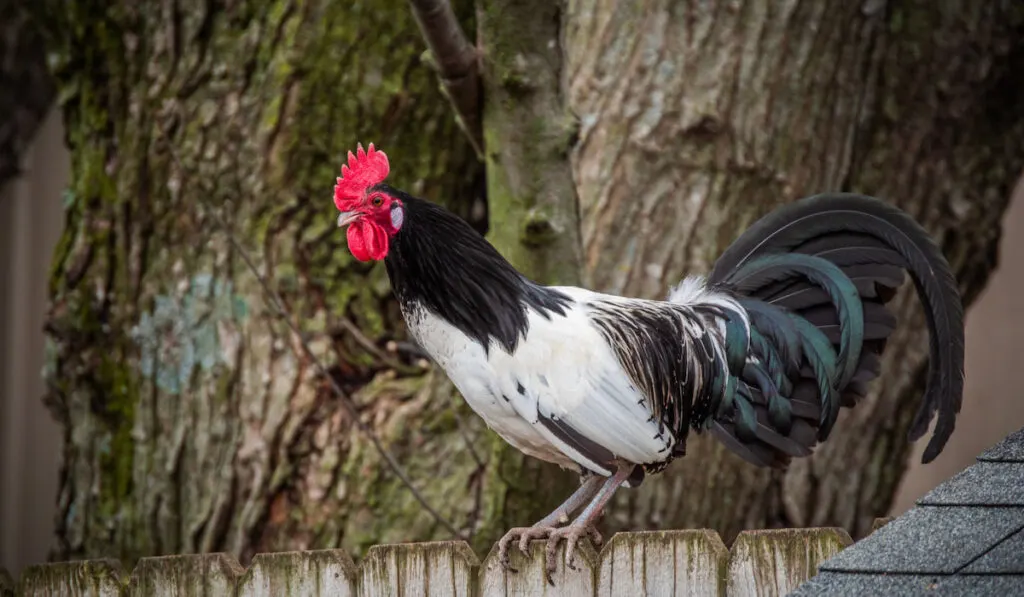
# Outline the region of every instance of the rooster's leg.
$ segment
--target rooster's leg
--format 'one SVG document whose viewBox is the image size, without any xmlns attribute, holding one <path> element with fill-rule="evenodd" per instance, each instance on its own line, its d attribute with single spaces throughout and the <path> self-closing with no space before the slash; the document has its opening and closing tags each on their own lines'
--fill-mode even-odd
<svg viewBox="0 0 1024 597">
<path fill-rule="evenodd" d="M 582 505 L 593 498 L 600 488 L 604 479 L 597 475 L 590 475 L 570 497 L 549 514 L 531 527 L 518 527 L 510 529 L 499 542 L 499 560 L 505 568 L 509 568 L 508 549 L 512 541 L 519 537 L 519 548 L 526 556 L 529 541 L 535 539 L 547 539 L 556 529 L 554 525 L 568 523 L 568 517 Z"/>
<path fill-rule="evenodd" d="M 570 525 L 556 529 L 549 535 L 546 550 L 546 568 L 549 583 L 556 566 L 556 550 L 559 539 L 566 539 L 566 561 L 569 568 L 575 570 L 574 559 L 576 545 L 579 539 L 589 536 L 597 548 L 602 543 L 602 539 L 594 524 L 608 502 L 620 486 L 628 479 L 634 468 L 633 464 L 625 464 L 620 466 L 615 474 L 606 480 L 591 502 Z"/>
</svg>

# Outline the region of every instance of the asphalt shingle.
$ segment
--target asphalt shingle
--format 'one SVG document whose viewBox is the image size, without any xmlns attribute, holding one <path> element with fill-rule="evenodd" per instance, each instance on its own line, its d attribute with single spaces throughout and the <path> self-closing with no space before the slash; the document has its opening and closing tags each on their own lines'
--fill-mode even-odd
<svg viewBox="0 0 1024 597">
<path fill-rule="evenodd" d="M 818 574 L 799 586 L 796 590 L 788 594 L 788 597 L 841 597 L 860 595 L 893 595 L 922 594 L 935 589 L 941 576 L 931 575 L 884 575 L 868 573 L 847 573 L 826 571 Z"/>
<path fill-rule="evenodd" d="M 1024 463 L 1008 462 L 981 462 L 964 470 L 940 485 L 918 500 L 917 505 L 929 505 L 952 506 L 956 505 L 973 506 L 1024 506 Z"/>
<path fill-rule="evenodd" d="M 1000 542 L 990 551 L 982 555 L 961 571 L 965 574 L 1024 574 L 1024 530 L 1021 530 Z"/>
<path fill-rule="evenodd" d="M 999 443 L 982 453 L 978 458 L 979 461 L 1014 462 L 1024 462 L 1024 428 L 1011 434 Z"/>
<path fill-rule="evenodd" d="M 819 565 L 819 573 L 790 594 L 798 597 L 862 595 L 993 596 L 1024 595 L 1024 429 L 1020 429 L 981 454 L 977 463 L 940 485 L 917 501 L 917 506 Z"/>
<path fill-rule="evenodd" d="M 888 575 L 824 572 L 812 578 L 790 593 L 787 597 L 844 597 L 864 595 L 876 596 L 890 596 L 919 595 L 931 597 L 958 597 L 966 595 L 973 597 L 1005 597 L 1024 594 L 1024 575 L 981 576 L 901 575 Z"/>
<path fill-rule="evenodd" d="M 1024 527 L 1024 508 L 1009 507 L 987 508 L 950 506 L 946 507 L 919 507 L 911 510 L 821 564 L 819 570 L 859 572 L 934 574 L 952 574 L 989 550 L 1005 538 Z"/>
</svg>

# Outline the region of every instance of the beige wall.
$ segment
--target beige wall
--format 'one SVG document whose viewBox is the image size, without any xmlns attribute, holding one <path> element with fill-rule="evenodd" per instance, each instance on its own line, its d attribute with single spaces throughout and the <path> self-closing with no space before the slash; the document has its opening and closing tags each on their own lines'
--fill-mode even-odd
<svg viewBox="0 0 1024 597">
<path fill-rule="evenodd" d="M 61 195 L 69 176 L 69 164 L 59 115 L 54 111 L 47 116 L 23 162 L 24 176 L 0 189 L 0 564 L 16 575 L 23 565 L 44 561 L 50 546 L 55 508 L 61 432 L 39 399 L 44 391 L 41 376 L 44 337 L 42 332 L 50 258 L 62 226 Z"/>
<path fill-rule="evenodd" d="M 63 147 L 63 132 L 56 112 L 49 114 L 25 160 L 25 176 L 0 191 L 0 564 L 16 575 L 24 565 L 45 561 L 51 543 L 61 437 L 59 428 L 51 419 L 38 398 L 44 393 L 39 373 L 43 363 L 43 337 L 41 329 L 45 310 L 47 277 L 52 249 L 62 227 L 61 196 L 69 175 L 68 155 Z M 1015 394 L 1017 372 L 1024 369 L 1024 352 L 1016 349 L 1024 332 L 1024 292 L 1024 254 L 1024 185 L 1021 185 L 1007 218 L 1001 265 L 990 286 L 968 315 L 967 346 L 967 395 L 958 428 L 942 456 L 929 466 L 915 465 L 907 477 L 893 511 L 899 513 L 912 505 L 914 499 L 969 464 L 980 451 L 1024 424 L 1024 400 Z"/>
<path fill-rule="evenodd" d="M 893 515 L 898 515 L 914 505 L 916 499 L 938 484 L 971 464 L 978 454 L 1010 433 L 1024 427 L 1024 396 L 1020 395 L 1019 373 L 1024 371 L 1024 238 L 1024 178 L 1018 185 L 1004 220 L 1004 235 L 1001 243 L 999 267 L 983 293 L 967 312 L 965 397 L 955 431 L 942 454 L 928 465 L 921 465 L 920 458 L 927 440 L 920 440 L 912 457 L 912 464 L 892 509 Z"/>
</svg>

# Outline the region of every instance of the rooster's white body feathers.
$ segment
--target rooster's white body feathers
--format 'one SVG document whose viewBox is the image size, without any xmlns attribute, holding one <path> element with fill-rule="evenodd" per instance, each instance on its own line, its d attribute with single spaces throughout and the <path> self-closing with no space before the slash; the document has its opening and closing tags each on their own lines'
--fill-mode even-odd
<svg viewBox="0 0 1024 597">
<path fill-rule="evenodd" d="M 732 303 L 731 299 L 705 291 L 701 279 L 688 280 L 671 294 L 672 303 L 622 298 L 573 287 L 551 287 L 572 299 L 564 314 L 528 312 L 526 333 L 511 353 L 494 341 L 487 348 L 421 305 L 410 305 L 404 314 L 412 336 L 446 373 L 470 405 L 496 433 L 524 453 L 575 470 L 586 470 L 607 476 L 615 471 L 608 460 L 594 458 L 594 449 L 602 448 L 615 458 L 642 465 L 663 461 L 678 439 L 655 415 L 650 398 L 640 391 L 595 323 L 593 305 L 600 303 L 604 309 L 678 306 L 680 318 L 693 317 L 692 334 L 705 334 L 707 325 L 687 309 L 695 303 Z M 717 326 L 710 326 L 714 344 L 719 347 L 722 341 Z"/>
</svg>

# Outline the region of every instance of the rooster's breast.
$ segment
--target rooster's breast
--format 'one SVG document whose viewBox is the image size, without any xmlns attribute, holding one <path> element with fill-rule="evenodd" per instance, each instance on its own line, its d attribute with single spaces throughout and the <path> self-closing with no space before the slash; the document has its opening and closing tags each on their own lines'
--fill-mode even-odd
<svg viewBox="0 0 1024 597">
<path fill-rule="evenodd" d="M 527 455 L 577 471 L 580 467 L 564 454 L 513 407 L 511 396 L 500 390 L 509 374 L 494 365 L 494 347 L 489 354 L 482 345 L 442 318 L 419 305 L 411 304 L 402 308 L 410 335 L 448 376 L 474 412 L 484 420 L 485 424 L 511 445 Z"/>
</svg>

